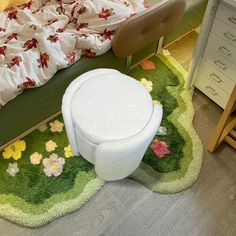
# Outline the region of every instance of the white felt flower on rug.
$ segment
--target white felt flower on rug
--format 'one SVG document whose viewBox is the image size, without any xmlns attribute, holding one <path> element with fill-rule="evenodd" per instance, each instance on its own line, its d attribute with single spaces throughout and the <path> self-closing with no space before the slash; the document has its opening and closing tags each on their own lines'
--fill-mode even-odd
<svg viewBox="0 0 236 236">
<path fill-rule="evenodd" d="M 44 172 L 48 177 L 53 176 L 57 177 L 58 176 L 62 173 L 64 164 L 65 164 L 65 159 L 57 156 L 59 155 L 56 154 L 55 153 L 51 154 L 49 158 L 47 158 L 43 159 L 44 171 Z"/>
<path fill-rule="evenodd" d="M 8 172 L 9 176 L 15 177 L 16 175 L 19 171 L 19 169 L 17 163 L 16 162 L 14 163 L 9 163 L 8 168 L 6 171 Z"/>
<path fill-rule="evenodd" d="M 70 145 L 66 146 L 68 147 L 64 147 L 64 154 L 66 158 L 70 158 L 70 157 L 74 156 Z"/>
<path fill-rule="evenodd" d="M 47 128 L 48 128 L 46 123 L 41 125 L 40 125 L 38 129 L 40 132 L 43 132 L 47 130 Z"/>
<path fill-rule="evenodd" d="M 57 120 L 53 121 L 55 122 L 51 122 L 48 124 L 52 127 L 49 129 L 53 132 L 59 132 L 59 133 L 63 131 L 63 126 L 65 125 L 61 122 Z"/>
<path fill-rule="evenodd" d="M 160 126 L 158 130 L 156 135 L 165 136 L 167 135 L 167 128 L 162 126 Z"/>
<path fill-rule="evenodd" d="M 37 152 L 36 152 L 32 154 L 31 153 L 30 158 L 31 164 L 36 165 L 40 164 L 40 163 L 42 159 L 42 155 Z"/>
<path fill-rule="evenodd" d="M 141 84 L 149 91 L 147 92 L 151 92 L 153 88 L 153 84 L 152 81 L 150 81 L 144 78 L 142 78 L 140 82 L 141 82 Z"/>
<path fill-rule="evenodd" d="M 45 148 L 47 152 L 51 152 L 55 150 L 57 147 L 57 145 L 54 141 L 50 140 L 49 141 L 45 143 Z"/>
</svg>

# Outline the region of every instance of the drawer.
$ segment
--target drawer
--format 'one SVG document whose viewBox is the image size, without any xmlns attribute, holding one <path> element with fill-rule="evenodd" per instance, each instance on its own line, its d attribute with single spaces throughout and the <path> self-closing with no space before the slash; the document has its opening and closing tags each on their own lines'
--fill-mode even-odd
<svg viewBox="0 0 236 236">
<path fill-rule="evenodd" d="M 217 18 L 221 20 L 227 24 L 231 27 L 235 29 L 236 29 L 236 9 L 232 8 L 229 6 L 225 4 L 221 3 L 220 3 L 217 10 L 216 15 Z"/>
<path fill-rule="evenodd" d="M 211 99 L 216 103 L 223 108 L 225 108 L 226 105 L 230 95 L 229 95 L 226 93 L 212 82 L 213 81 L 208 80 L 203 74 L 199 73 L 197 79 L 194 84 L 194 85 Z"/>
<path fill-rule="evenodd" d="M 226 75 L 228 77 L 235 82 L 236 82 L 236 66 L 229 61 L 224 58 L 219 54 L 215 51 L 210 48 L 206 48 L 204 53 L 203 55 L 203 59 L 205 60 L 215 68 L 219 71 Z"/>
<path fill-rule="evenodd" d="M 235 64 L 236 64 L 236 47 L 234 47 L 225 41 L 214 34 L 210 34 L 209 38 L 208 39 L 207 46 L 205 47 L 215 49 L 218 53 L 227 59 L 231 62 Z"/>
<path fill-rule="evenodd" d="M 232 28 L 226 24 L 215 18 L 215 19 L 212 26 L 211 31 L 211 32 L 215 34 L 233 46 L 236 47 L 236 30 Z"/>
<path fill-rule="evenodd" d="M 199 66 L 199 67 L 198 71 L 203 75 L 205 76 L 207 80 L 212 81 L 212 83 L 219 87 L 223 90 L 228 94 L 232 94 L 231 93 L 234 87 L 235 83 L 230 79 L 222 73 L 217 70 L 212 66 L 206 62 L 207 61 L 202 60 Z"/>
</svg>

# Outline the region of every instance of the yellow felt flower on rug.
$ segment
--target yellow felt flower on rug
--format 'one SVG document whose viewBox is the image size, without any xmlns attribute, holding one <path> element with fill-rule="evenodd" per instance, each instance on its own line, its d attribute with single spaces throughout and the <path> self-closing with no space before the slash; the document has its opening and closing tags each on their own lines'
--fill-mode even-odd
<svg viewBox="0 0 236 236">
<path fill-rule="evenodd" d="M 42 155 L 37 152 L 36 152 L 32 154 L 31 153 L 30 158 L 31 164 L 36 165 L 40 164 L 40 163 L 42 159 Z"/>
<path fill-rule="evenodd" d="M 66 146 L 68 147 L 64 147 L 64 154 L 66 158 L 70 158 L 70 157 L 74 156 L 70 145 Z"/>
<path fill-rule="evenodd" d="M 49 141 L 45 143 L 45 148 L 47 152 L 51 152 L 55 150 L 57 147 L 57 145 L 54 141 L 50 140 Z"/>
<path fill-rule="evenodd" d="M 59 132 L 59 133 L 63 131 L 63 126 L 65 125 L 61 122 L 57 120 L 53 121 L 55 122 L 51 122 L 48 124 L 52 127 L 49 129 L 53 132 Z"/>
<path fill-rule="evenodd" d="M 150 81 L 144 78 L 142 78 L 140 82 L 141 82 L 141 84 L 149 91 L 147 92 L 151 92 L 153 88 L 153 84 L 152 81 Z"/>
<path fill-rule="evenodd" d="M 153 104 L 155 105 L 159 105 L 157 104 L 162 105 L 158 100 L 153 100 Z"/>
<path fill-rule="evenodd" d="M 19 140 L 5 148 L 2 154 L 4 159 L 8 159 L 12 157 L 15 160 L 17 160 L 21 158 L 22 156 L 22 151 L 25 151 L 26 147 L 26 144 L 24 140 Z"/>
</svg>

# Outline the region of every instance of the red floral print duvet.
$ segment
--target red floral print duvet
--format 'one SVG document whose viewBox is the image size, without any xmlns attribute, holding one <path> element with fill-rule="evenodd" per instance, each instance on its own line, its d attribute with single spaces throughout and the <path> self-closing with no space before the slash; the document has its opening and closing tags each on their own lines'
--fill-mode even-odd
<svg viewBox="0 0 236 236">
<path fill-rule="evenodd" d="M 148 6 L 144 0 L 41 0 L 33 0 L 28 3 L 19 7 L 10 9 L 4 12 L 0 13 L 0 107 L 4 105 L 19 94 L 25 89 L 40 86 L 44 84 L 53 77 L 56 72 L 61 69 L 69 66 L 77 61 L 83 55 L 90 57 L 103 54 L 110 49 L 112 41 L 115 31 L 126 18 L 143 10 Z"/>
</svg>

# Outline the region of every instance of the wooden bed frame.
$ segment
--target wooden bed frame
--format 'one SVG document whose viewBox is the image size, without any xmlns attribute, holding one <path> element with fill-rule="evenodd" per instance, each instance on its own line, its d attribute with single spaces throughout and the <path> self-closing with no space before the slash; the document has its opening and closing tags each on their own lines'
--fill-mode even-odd
<svg viewBox="0 0 236 236">
<path fill-rule="evenodd" d="M 27 90 L 4 106 L 0 111 L 0 150 L 16 140 L 26 135 L 34 130 L 41 124 L 55 117 L 60 114 L 62 97 L 65 90 L 72 81 L 81 74 L 92 69 L 99 68 L 113 68 L 123 72 L 128 72 L 131 66 L 135 64 L 139 61 L 157 52 L 161 47 L 162 40 L 158 40 L 171 30 L 180 20 L 185 8 L 185 0 L 159 0 L 156 4 L 143 12 L 128 19 L 117 31 L 113 42 L 112 49 L 103 55 L 91 59 L 83 57 L 76 63 L 70 67 L 59 71 L 56 74 L 48 83 L 41 87 Z"/>
</svg>

